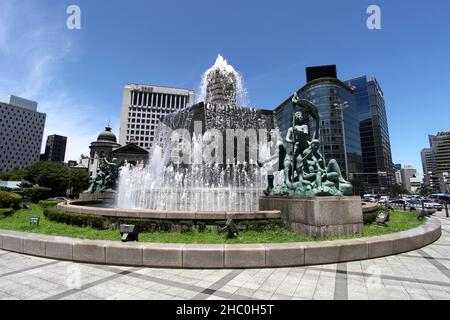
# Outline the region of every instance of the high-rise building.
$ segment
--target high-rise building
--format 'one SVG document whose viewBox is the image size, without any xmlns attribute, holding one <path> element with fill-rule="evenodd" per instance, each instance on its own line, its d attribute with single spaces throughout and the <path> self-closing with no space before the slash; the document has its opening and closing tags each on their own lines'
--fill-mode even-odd
<svg viewBox="0 0 450 320">
<path fill-rule="evenodd" d="M 362 76 L 345 82 L 353 89 L 355 94 L 358 111 L 359 126 L 363 163 L 363 171 L 366 176 L 366 180 L 374 191 L 382 193 L 390 192 L 391 188 L 395 181 L 395 170 L 393 166 L 389 132 L 384 97 L 380 85 L 374 76 L 369 82 L 366 76 Z"/>
<path fill-rule="evenodd" d="M 51 135 L 46 138 L 48 139 L 47 140 L 45 149 L 45 153 L 41 159 L 42 160 L 47 161 L 60 162 L 64 162 L 67 142 L 67 137 L 58 135 Z"/>
<path fill-rule="evenodd" d="M 158 86 L 150 86 L 138 84 L 129 84 L 124 87 L 119 142 L 122 145 L 126 145 L 131 141 L 135 141 L 138 146 L 147 149 L 151 148 L 155 139 L 155 131 L 161 118 L 165 115 L 190 106 L 194 103 L 194 91 L 186 89 L 173 88 Z"/>
<path fill-rule="evenodd" d="M 46 114 L 37 111 L 38 104 L 36 102 L 13 96 L 10 96 L 8 103 L 0 103 L 0 172 L 6 172 L 25 167 L 39 161 L 42 141 L 46 117 Z"/>
<path fill-rule="evenodd" d="M 307 68 L 307 76 L 311 78 L 324 74 L 329 76 L 327 77 L 317 78 L 309 82 L 303 87 L 298 90 L 297 94 L 300 99 L 305 99 L 313 103 L 317 106 L 320 117 L 320 129 L 321 151 L 326 160 L 336 159 L 342 171 L 343 175 L 353 182 L 360 178 L 358 174 L 362 172 L 362 155 L 359 128 L 359 123 L 356 100 L 352 91 L 346 84 L 335 78 L 331 77 L 334 73 L 335 69 L 329 67 L 314 73 L 311 68 Z M 294 113 L 298 111 L 291 101 L 293 96 L 291 96 L 275 109 L 274 114 L 280 132 L 284 138 L 288 130 L 292 125 L 292 118 Z M 311 133 L 316 129 L 316 123 L 305 115 L 305 122 L 309 127 Z M 332 72 L 326 73 L 327 69 Z"/>
<path fill-rule="evenodd" d="M 432 148 L 426 148 L 422 149 L 421 154 L 421 158 L 423 170 L 423 182 L 426 186 L 430 187 L 433 193 L 440 193 L 439 177 L 436 173 L 436 165 L 434 149 Z M 430 142 L 431 144 L 431 139 Z"/>
<path fill-rule="evenodd" d="M 435 135 L 429 135 L 430 147 L 426 149 L 426 157 L 422 156 L 422 165 L 428 170 L 424 173 L 425 183 L 433 189 L 433 192 L 448 192 L 450 185 L 450 179 L 448 178 L 450 173 L 450 132 L 440 132 Z"/>
<path fill-rule="evenodd" d="M 432 141 L 432 146 L 434 150 L 435 161 L 436 171 L 438 173 L 450 172 L 450 132 L 439 132 L 438 134 L 431 137 Z"/>
</svg>

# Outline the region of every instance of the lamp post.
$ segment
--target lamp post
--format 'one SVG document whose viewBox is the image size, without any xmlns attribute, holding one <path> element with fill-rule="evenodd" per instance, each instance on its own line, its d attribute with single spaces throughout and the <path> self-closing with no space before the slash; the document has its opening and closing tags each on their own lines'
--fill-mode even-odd
<svg viewBox="0 0 450 320">
<path fill-rule="evenodd" d="M 344 116 L 343 110 L 348 107 L 349 107 L 349 105 L 347 101 L 346 101 L 342 103 L 338 103 L 338 102 L 333 104 L 334 109 L 338 110 L 340 111 L 341 119 L 342 134 L 343 140 L 344 152 L 345 162 L 345 166 L 346 176 L 348 177 L 349 172 L 348 169 L 348 160 L 347 156 L 346 139 L 345 133 Z"/>
</svg>

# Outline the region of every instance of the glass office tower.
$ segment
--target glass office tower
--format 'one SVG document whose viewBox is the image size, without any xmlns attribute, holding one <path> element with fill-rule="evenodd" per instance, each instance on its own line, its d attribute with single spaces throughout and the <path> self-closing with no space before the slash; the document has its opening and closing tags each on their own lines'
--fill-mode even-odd
<svg viewBox="0 0 450 320">
<path fill-rule="evenodd" d="M 395 181 L 395 171 L 393 166 L 387 118 L 383 93 L 375 77 L 368 81 L 366 76 L 363 76 L 347 81 L 347 85 L 353 89 L 357 103 L 361 145 L 363 162 L 363 181 L 368 182 L 371 188 L 374 193 L 389 193 Z"/>
<path fill-rule="evenodd" d="M 311 81 L 296 92 L 300 99 L 305 99 L 313 103 L 318 107 L 320 116 L 320 129 L 321 151 L 327 162 L 332 159 L 337 160 L 344 176 L 351 180 L 358 179 L 357 175 L 352 175 L 352 173 L 358 173 L 362 171 L 362 154 L 359 129 L 359 123 L 356 100 L 352 91 L 346 84 L 335 78 L 321 78 Z M 274 110 L 275 119 L 281 134 L 285 138 L 288 128 L 292 126 L 292 122 L 293 114 L 297 111 L 298 106 L 294 106 L 291 101 L 291 96 L 278 107 Z M 315 129 L 315 122 L 306 116 L 304 122 L 309 125 L 311 134 Z M 346 104 L 346 108 L 341 112 L 334 104 Z"/>
</svg>

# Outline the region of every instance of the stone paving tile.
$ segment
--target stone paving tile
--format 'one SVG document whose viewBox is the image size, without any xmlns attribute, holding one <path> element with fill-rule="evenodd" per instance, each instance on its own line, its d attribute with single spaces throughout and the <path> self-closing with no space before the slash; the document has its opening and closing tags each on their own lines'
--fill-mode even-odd
<svg viewBox="0 0 450 320">
<path fill-rule="evenodd" d="M 450 233 L 443 232 L 443 236 L 435 243 L 422 249 L 393 256 L 369 260 L 348 262 L 343 270 L 339 269 L 338 264 L 304 267 L 231 270 L 140 268 L 83 264 L 22 255 L 0 250 L 0 300 L 15 299 L 42 299 L 59 295 L 61 299 L 91 300 L 98 299 L 136 299 L 140 300 L 163 299 L 206 299 L 210 300 L 229 299 L 296 299 L 336 299 L 335 288 L 347 291 L 345 295 L 337 295 L 351 300 L 384 299 L 450 299 Z M 79 274 L 81 290 L 73 289 L 74 283 L 70 282 L 74 275 Z M 450 219 L 436 217 L 442 220 L 444 230 L 450 231 Z M 133 273 L 123 275 L 118 273 L 128 271 Z M 338 276 L 339 286 L 335 285 Z"/>
<path fill-rule="evenodd" d="M 262 300 L 266 300 L 271 298 L 273 294 L 273 291 L 257 290 L 253 293 L 252 297 L 256 299 Z"/>
<path fill-rule="evenodd" d="M 83 292 L 78 292 L 71 295 L 61 298 L 61 300 L 97 300 L 101 300 L 101 299 L 95 296 L 93 296 Z"/>
<path fill-rule="evenodd" d="M 234 295 L 246 296 L 251 297 L 254 293 L 256 290 L 246 288 L 242 287 L 235 292 L 234 291 Z"/>
</svg>

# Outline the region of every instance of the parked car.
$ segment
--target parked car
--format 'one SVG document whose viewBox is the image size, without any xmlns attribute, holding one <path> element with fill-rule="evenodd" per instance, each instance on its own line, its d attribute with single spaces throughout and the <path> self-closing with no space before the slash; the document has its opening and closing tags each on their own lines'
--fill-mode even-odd
<svg viewBox="0 0 450 320">
<path fill-rule="evenodd" d="M 64 197 L 56 197 L 47 199 L 49 201 L 72 201 L 68 198 Z"/>
<path fill-rule="evenodd" d="M 363 199 L 365 202 L 369 202 L 373 203 L 377 202 L 376 198 L 372 197 L 364 197 L 364 199 Z"/>
<path fill-rule="evenodd" d="M 389 201 L 389 197 L 387 196 L 381 196 L 379 200 L 380 203 L 387 203 L 385 202 Z"/>
<path fill-rule="evenodd" d="M 403 199 L 397 199 L 399 200 L 394 200 L 389 202 L 392 207 L 401 209 L 403 208 L 410 211 L 421 211 L 422 209 L 422 205 L 421 201 L 413 199 L 401 200 Z M 427 213 L 432 213 L 436 212 L 436 210 L 432 204 L 424 202 L 424 208 Z"/>
<path fill-rule="evenodd" d="M 420 202 L 424 202 L 425 207 L 430 207 L 430 206 L 434 208 L 434 209 L 438 211 L 442 211 L 443 207 L 443 205 L 441 203 L 429 200 L 419 200 Z"/>
</svg>

